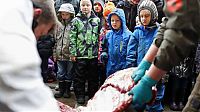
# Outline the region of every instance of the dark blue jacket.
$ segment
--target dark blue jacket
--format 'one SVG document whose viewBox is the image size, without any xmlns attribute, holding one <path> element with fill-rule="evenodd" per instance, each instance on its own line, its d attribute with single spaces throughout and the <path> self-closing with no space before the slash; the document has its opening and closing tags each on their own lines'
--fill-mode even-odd
<svg viewBox="0 0 200 112">
<path fill-rule="evenodd" d="M 55 40 L 53 36 L 48 35 L 44 35 L 46 36 L 42 36 L 38 41 L 37 39 L 37 47 L 40 57 L 44 57 L 49 58 L 51 55 L 52 57 L 53 52 L 53 48 L 55 44 Z"/>
</svg>

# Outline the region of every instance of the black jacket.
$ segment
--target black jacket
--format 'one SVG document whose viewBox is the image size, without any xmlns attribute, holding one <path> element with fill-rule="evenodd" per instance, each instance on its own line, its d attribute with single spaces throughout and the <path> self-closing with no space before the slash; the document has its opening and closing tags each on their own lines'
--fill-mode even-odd
<svg viewBox="0 0 200 112">
<path fill-rule="evenodd" d="M 55 44 L 55 40 L 54 37 L 53 37 L 49 35 L 45 35 L 47 36 L 42 36 L 37 42 L 37 47 L 40 57 L 48 57 L 49 58 L 53 53 L 53 48 Z"/>
</svg>

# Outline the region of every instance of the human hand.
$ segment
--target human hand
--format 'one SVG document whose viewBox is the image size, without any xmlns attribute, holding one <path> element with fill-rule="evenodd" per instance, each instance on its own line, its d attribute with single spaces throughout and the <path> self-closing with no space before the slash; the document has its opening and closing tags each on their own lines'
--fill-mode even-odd
<svg viewBox="0 0 200 112">
<path fill-rule="evenodd" d="M 146 70 L 148 70 L 151 65 L 151 63 L 145 60 L 142 60 L 138 67 L 136 71 L 134 71 L 134 72 L 131 76 L 135 83 L 137 83 L 145 74 Z"/>
<path fill-rule="evenodd" d="M 77 61 L 76 60 L 76 57 L 74 56 L 70 56 L 70 60 L 73 62 Z"/>
<path fill-rule="evenodd" d="M 134 86 L 128 94 L 131 95 L 133 95 L 132 104 L 134 105 L 141 106 L 146 103 L 150 102 L 152 98 L 152 88 L 157 82 L 157 81 L 152 79 L 152 78 L 147 75 L 146 75 L 143 77 L 142 78 L 138 84 Z"/>
<path fill-rule="evenodd" d="M 103 64 L 104 63 L 106 62 L 108 58 L 108 54 L 105 52 L 103 52 L 100 56 L 100 60 Z"/>
</svg>

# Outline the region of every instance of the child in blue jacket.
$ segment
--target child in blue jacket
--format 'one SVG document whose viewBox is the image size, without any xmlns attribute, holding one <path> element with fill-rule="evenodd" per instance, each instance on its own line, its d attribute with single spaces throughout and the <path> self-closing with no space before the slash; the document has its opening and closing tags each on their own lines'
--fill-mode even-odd
<svg viewBox="0 0 200 112">
<path fill-rule="evenodd" d="M 111 29 L 106 35 L 106 38 L 103 40 L 102 45 L 102 52 L 100 57 L 102 62 L 106 62 L 107 64 L 106 71 L 106 75 L 108 76 L 115 72 L 132 66 L 133 62 L 133 54 L 128 50 L 131 45 L 134 45 L 129 43 L 129 40 L 132 36 L 132 32 L 127 29 L 125 15 L 123 10 L 118 8 L 117 8 L 111 12 L 108 16 L 108 22 Z"/>
<path fill-rule="evenodd" d="M 129 41 L 133 41 L 130 43 L 133 43 L 133 47 L 131 48 L 134 52 L 133 57 L 134 62 L 133 64 L 135 67 L 139 65 L 142 60 L 150 47 L 157 33 L 158 28 L 159 26 L 157 22 L 158 16 L 158 12 L 156 6 L 153 1 L 147 0 L 143 0 L 145 1 L 142 1 L 138 8 L 138 12 L 139 22 L 142 24 L 137 26 L 136 26 L 134 31 L 133 34 L 133 38 Z M 158 112 L 163 111 L 163 107 L 161 103 L 163 98 L 164 94 L 165 87 L 162 81 L 156 85 L 158 93 L 157 91 L 157 94 L 156 99 L 153 105 L 151 106 L 147 106 L 147 111 L 150 112 Z"/>
</svg>

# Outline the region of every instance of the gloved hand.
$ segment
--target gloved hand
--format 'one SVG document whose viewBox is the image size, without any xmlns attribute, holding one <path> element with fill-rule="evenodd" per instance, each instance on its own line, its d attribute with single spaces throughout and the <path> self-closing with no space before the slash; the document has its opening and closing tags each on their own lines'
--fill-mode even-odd
<svg viewBox="0 0 200 112">
<path fill-rule="evenodd" d="M 102 54 L 100 56 L 100 60 L 103 64 L 104 63 L 106 62 L 108 58 L 108 54 L 106 52 L 102 52 Z"/>
<path fill-rule="evenodd" d="M 146 70 L 148 70 L 151 65 L 151 63 L 143 59 L 139 65 L 137 69 L 131 76 L 135 83 L 137 83 L 145 74 Z"/>
<path fill-rule="evenodd" d="M 133 87 L 131 91 L 130 90 L 128 94 L 130 95 L 134 95 L 133 96 L 132 104 L 134 105 L 141 106 L 146 103 L 150 102 L 150 101 L 152 98 L 152 88 L 157 82 L 157 81 L 152 79 L 152 78 L 147 75 L 143 76 L 139 83 Z"/>
</svg>

